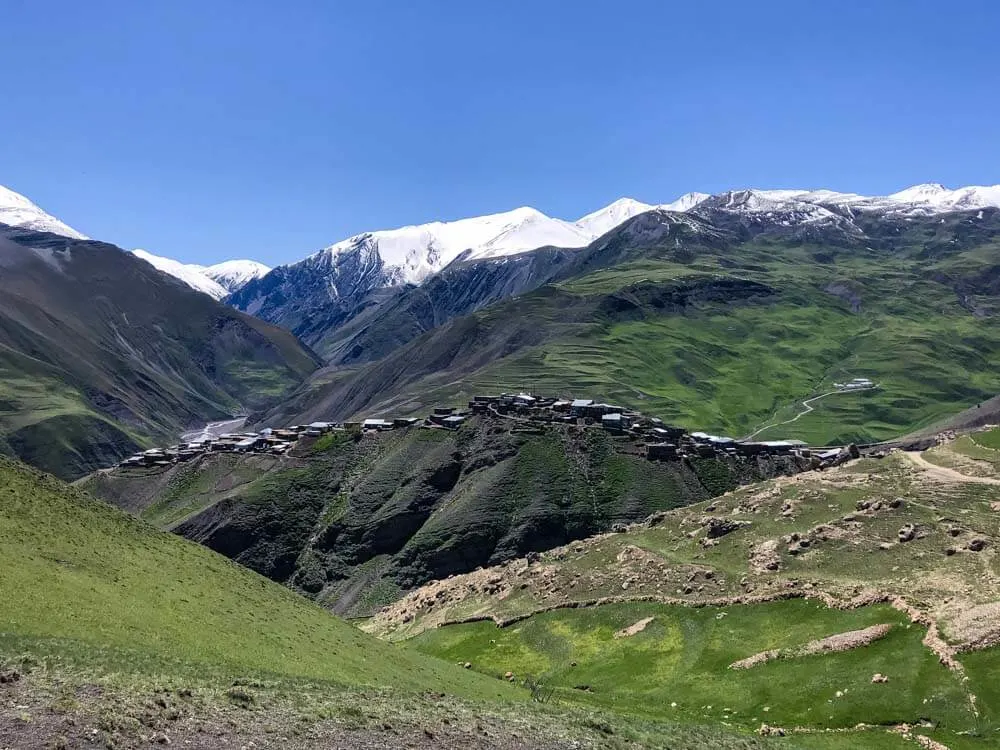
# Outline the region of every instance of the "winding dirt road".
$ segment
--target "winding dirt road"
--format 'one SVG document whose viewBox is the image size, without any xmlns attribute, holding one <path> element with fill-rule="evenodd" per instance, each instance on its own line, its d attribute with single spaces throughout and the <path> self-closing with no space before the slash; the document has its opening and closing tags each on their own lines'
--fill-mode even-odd
<svg viewBox="0 0 1000 750">
<path fill-rule="evenodd" d="M 765 425 L 743 439 L 750 440 L 762 432 L 772 428 L 793 423 L 797 421 L 803 416 L 815 410 L 810 404 L 831 395 L 847 393 L 857 393 L 875 389 L 879 387 L 877 384 L 870 387 L 864 388 L 857 388 L 848 390 L 844 389 L 838 389 L 821 394 L 805 400 L 801 402 L 804 409 L 791 419 L 771 424 Z"/>
<path fill-rule="evenodd" d="M 979 483 L 978 484 L 1000 485 L 1000 479 L 967 475 L 953 469 L 934 464 L 926 460 L 921 453 L 912 451 L 904 451 L 903 455 L 908 459 L 918 468 L 924 471 L 927 477 L 935 480 L 946 482 Z"/>
</svg>

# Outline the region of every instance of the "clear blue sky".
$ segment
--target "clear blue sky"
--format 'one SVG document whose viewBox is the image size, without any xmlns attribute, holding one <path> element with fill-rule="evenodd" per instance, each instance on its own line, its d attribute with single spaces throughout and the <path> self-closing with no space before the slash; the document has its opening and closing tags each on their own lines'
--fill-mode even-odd
<svg viewBox="0 0 1000 750">
<path fill-rule="evenodd" d="M 990 1 L 738 2 L 457 0 L 334 2 L 239 0 L 40 0 L 5 3 L 0 24 L 3 115 L 0 119 L 0 181 L 91 236 L 197 263 L 249 256 L 273 264 L 290 261 L 359 231 L 480 214 L 529 205 L 562 218 L 575 218 L 625 194 L 649 202 L 668 201 L 689 190 L 713 192 L 735 187 L 822 187 L 872 193 L 890 192 L 914 183 L 989 184 L 1000 182 L 1000 3 Z"/>
</svg>

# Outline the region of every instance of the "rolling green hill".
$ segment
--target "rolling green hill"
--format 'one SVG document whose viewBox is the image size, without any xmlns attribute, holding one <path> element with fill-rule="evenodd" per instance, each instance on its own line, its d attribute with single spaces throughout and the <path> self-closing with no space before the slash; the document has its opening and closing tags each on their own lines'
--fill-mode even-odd
<svg viewBox="0 0 1000 750">
<path fill-rule="evenodd" d="M 36 644 L 42 649 L 99 652 L 106 649 L 142 662 L 191 664 L 235 674 L 272 674 L 352 685 L 393 686 L 410 690 L 443 690 L 481 697 L 497 697 L 498 687 L 433 660 L 423 660 L 373 640 L 286 589 L 202 547 L 157 529 L 45 475 L 0 457 L 0 548 L 5 563 L 0 570 L 0 591 L 7 605 L 0 621 L 4 649 L 7 653 Z"/>
<path fill-rule="evenodd" d="M 317 367 L 317 360 L 290 334 L 219 303 L 111 245 L 0 226 L 0 449 L 64 478 L 74 478 L 121 458 L 152 437 L 169 441 L 193 425 L 266 406 L 280 400 Z"/>
<path fill-rule="evenodd" d="M 821 227 L 795 233 L 778 229 L 753 233 L 708 216 L 682 223 L 656 212 L 635 218 L 582 252 L 569 277 L 444 324 L 365 367 L 325 370 L 269 416 L 273 419 L 384 413 L 419 413 L 431 404 L 459 402 L 478 392 L 528 388 L 541 393 L 593 397 L 626 404 L 687 427 L 741 436 L 773 423 L 788 422 L 761 433 L 762 438 L 794 437 L 817 443 L 880 440 L 912 431 L 1000 392 L 1000 330 L 993 322 L 1000 307 L 1000 211 L 904 220 L 856 218 L 868 233 L 860 237 Z M 801 402 L 855 377 L 869 377 L 879 384 L 878 390 L 825 397 L 808 413 Z"/>
</svg>

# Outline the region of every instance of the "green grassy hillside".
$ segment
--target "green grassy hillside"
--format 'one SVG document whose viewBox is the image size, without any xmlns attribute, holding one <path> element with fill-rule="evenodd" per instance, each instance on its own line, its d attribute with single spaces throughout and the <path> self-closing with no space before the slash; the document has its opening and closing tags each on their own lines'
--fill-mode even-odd
<svg viewBox="0 0 1000 750">
<path fill-rule="evenodd" d="M 420 659 L 366 636 L 286 589 L 202 547 L 155 528 L 40 473 L 0 458 L 0 594 L 7 604 L 0 619 L 3 647 L 8 653 L 36 644 L 44 650 L 65 646 L 78 653 L 116 651 L 142 663 L 186 663 L 233 674 L 253 673 L 315 679 L 348 685 L 391 686 L 409 690 L 437 690 L 483 698 L 514 697 L 513 693 L 434 660 Z"/>
<path fill-rule="evenodd" d="M 896 741 L 877 728 L 908 724 L 950 748 L 993 748 L 1000 737 L 1000 705 L 993 675 L 1000 661 L 1000 587 L 996 552 L 1000 534 L 995 508 L 1000 506 L 1000 468 L 968 450 L 986 451 L 996 434 L 980 432 L 921 454 L 896 454 L 881 460 L 864 459 L 829 471 L 805 473 L 737 490 L 709 501 L 656 515 L 622 533 L 602 535 L 523 560 L 428 584 L 372 618 L 362 627 L 422 651 L 470 664 L 484 673 L 539 681 L 565 701 L 642 716 L 752 728 L 764 723 L 785 727 L 808 745 L 832 729 L 850 736 L 858 724 L 868 725 L 850 747 L 884 747 Z M 858 635 L 874 625 L 889 626 L 883 636 L 867 642 Z M 757 662 L 741 670 L 730 666 L 752 656 Z M 839 645 L 807 645 L 836 635 Z"/>
<path fill-rule="evenodd" d="M 277 414 L 419 412 L 431 404 L 463 401 L 474 393 L 527 388 L 543 393 L 592 397 L 626 404 L 687 427 L 741 436 L 775 423 L 790 422 L 760 433 L 760 438 L 801 438 L 813 443 L 880 440 L 915 430 L 1000 392 L 1000 329 L 993 323 L 1000 304 L 996 254 L 1000 248 L 1000 216 L 994 211 L 981 219 L 969 214 L 867 227 L 872 235 L 862 242 L 831 230 L 827 236 L 743 235 L 720 228 L 714 242 L 641 217 L 643 232 L 626 226 L 586 251 L 574 277 L 494 305 L 429 332 L 372 365 L 319 378 Z M 828 396 L 807 413 L 801 402 L 853 377 L 869 377 L 881 386 L 875 391 Z"/>
<path fill-rule="evenodd" d="M 951 734 L 978 728 L 960 677 L 943 668 L 932 653 L 921 645 L 924 629 L 911 626 L 903 615 L 883 605 L 845 612 L 804 601 L 784 601 L 751 606 L 689 608 L 650 603 L 625 603 L 585 609 L 551 611 L 498 630 L 491 622 L 454 625 L 429 631 L 409 643 L 414 649 L 457 661 L 467 660 L 485 674 L 531 676 L 554 690 L 562 700 L 621 712 L 689 722 L 711 722 L 756 728 L 763 723 L 784 727 L 845 730 L 861 723 L 883 727 L 923 718 Z M 893 625 L 888 636 L 868 646 L 836 653 L 784 658 L 744 670 L 730 669 L 729 665 L 754 654 L 882 624 Z M 619 635 L 624 628 L 648 620 L 644 628 L 632 636 Z M 887 684 L 871 682 L 876 672 L 890 677 Z M 872 747 L 862 738 L 857 746 Z"/>
</svg>

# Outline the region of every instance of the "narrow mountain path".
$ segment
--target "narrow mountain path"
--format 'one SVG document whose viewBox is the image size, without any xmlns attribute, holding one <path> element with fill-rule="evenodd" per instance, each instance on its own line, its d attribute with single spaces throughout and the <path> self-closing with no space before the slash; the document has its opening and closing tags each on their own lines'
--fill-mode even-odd
<svg viewBox="0 0 1000 750">
<path fill-rule="evenodd" d="M 868 388 L 861 388 L 849 390 L 843 390 L 839 389 L 824 393 L 805 400 L 801 402 L 804 409 L 791 419 L 771 424 L 766 425 L 742 439 L 749 440 L 769 429 L 780 426 L 790 424 L 797 421 L 802 417 L 814 411 L 812 403 L 828 396 L 840 393 L 855 393 L 869 390 L 873 390 L 879 386 L 875 385 Z"/>
<path fill-rule="evenodd" d="M 1000 485 L 1000 479 L 967 475 L 953 469 L 937 465 L 928 461 L 921 453 L 912 451 L 905 451 L 901 453 L 914 464 L 917 468 L 922 469 L 927 477 L 945 482 L 955 482 Z"/>
</svg>

